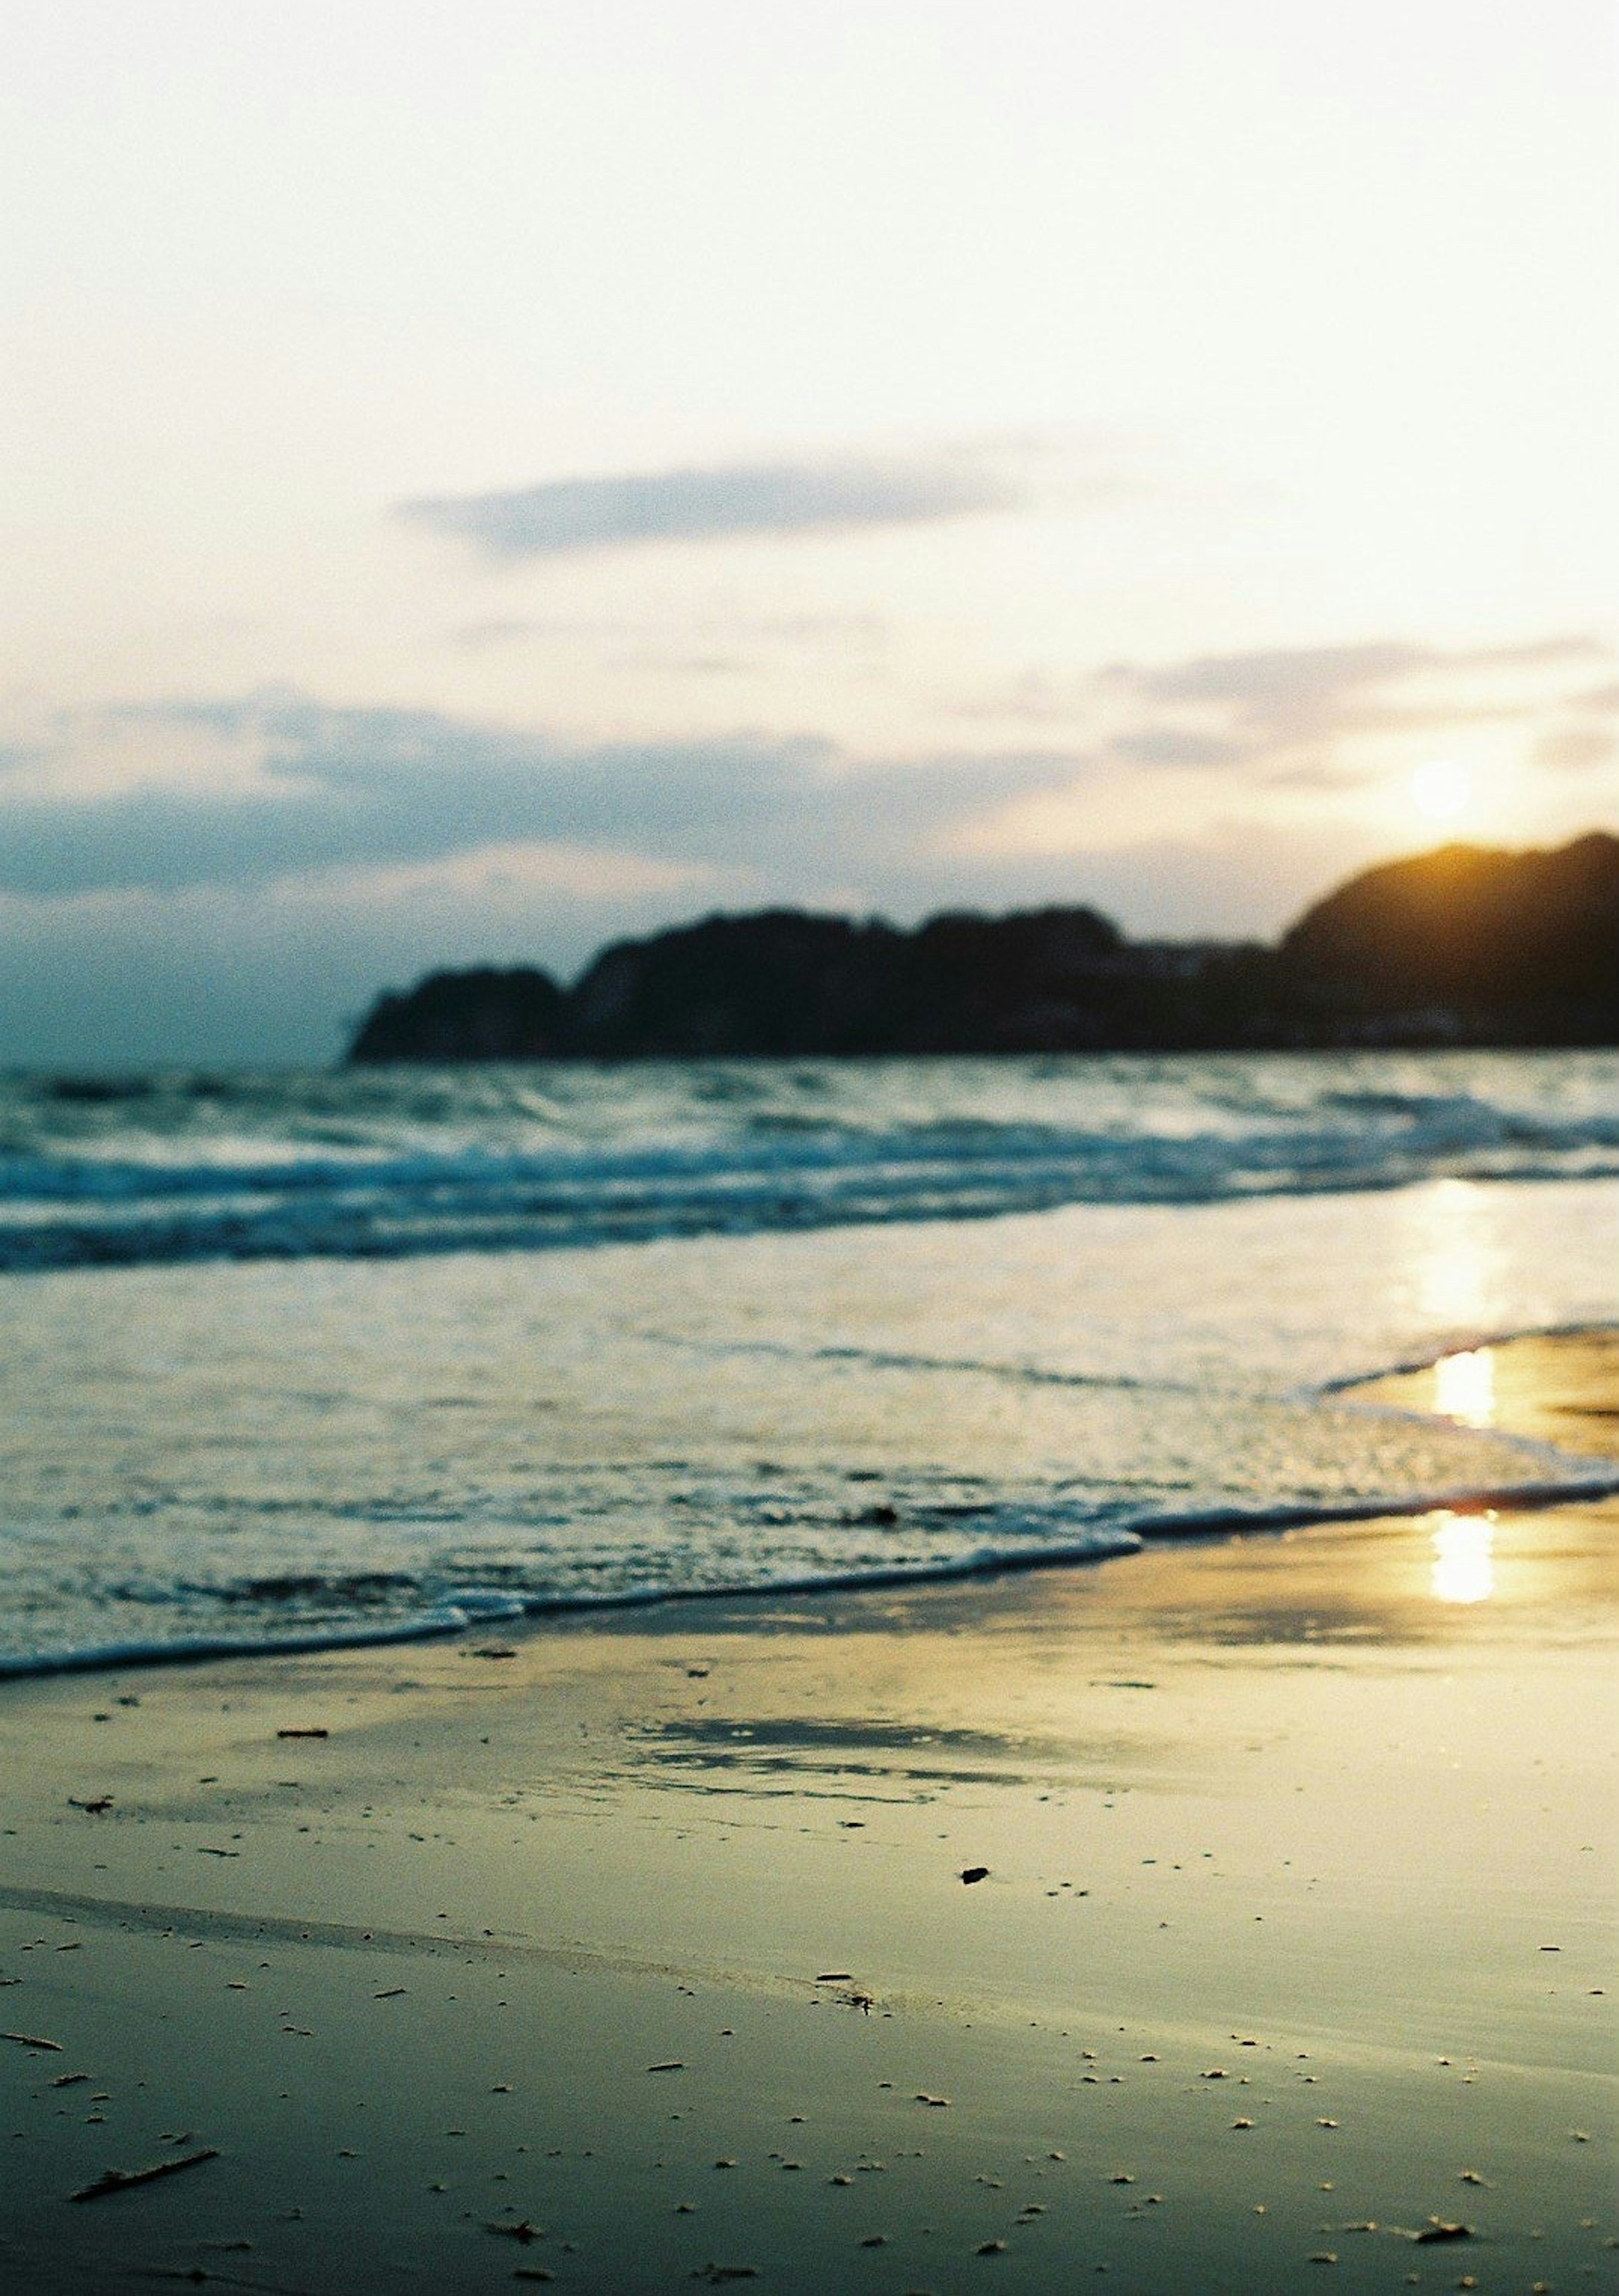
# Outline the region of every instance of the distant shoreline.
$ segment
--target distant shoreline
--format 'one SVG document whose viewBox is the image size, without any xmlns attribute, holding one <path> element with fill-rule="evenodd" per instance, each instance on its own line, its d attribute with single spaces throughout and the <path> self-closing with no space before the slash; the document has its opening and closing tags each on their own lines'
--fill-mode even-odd
<svg viewBox="0 0 1619 2296">
<path fill-rule="evenodd" d="M 777 1057 L 978 1056 L 1012 1054 L 1599 1048 L 1619 1044 L 1619 837 L 1595 831 L 1554 851 L 1505 852 L 1458 845 L 1361 873 L 1308 909 L 1277 943 L 1127 939 L 1113 922 L 1090 907 L 1052 907 L 998 916 L 949 912 L 908 931 L 886 922 L 781 909 L 709 918 L 605 948 L 570 988 L 535 966 L 431 972 L 406 992 L 384 991 L 354 1035 L 349 1063 Z"/>
</svg>

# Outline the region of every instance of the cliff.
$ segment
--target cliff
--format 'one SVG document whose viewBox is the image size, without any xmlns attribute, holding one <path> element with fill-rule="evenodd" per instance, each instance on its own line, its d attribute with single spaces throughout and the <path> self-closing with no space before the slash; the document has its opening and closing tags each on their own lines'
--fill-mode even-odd
<svg viewBox="0 0 1619 2296">
<path fill-rule="evenodd" d="M 914 930 L 785 909 L 707 919 L 604 949 L 570 990 L 535 969 L 432 973 L 411 991 L 381 996 L 355 1037 L 353 1062 L 1202 1049 L 1366 1045 L 1619 1043 L 1619 838 L 1595 832 L 1556 851 L 1504 852 L 1459 845 L 1362 872 L 1307 910 L 1272 949 L 1255 944 L 1132 942 L 1092 908 L 1056 907 L 994 918 L 965 912 L 936 916 Z"/>
</svg>

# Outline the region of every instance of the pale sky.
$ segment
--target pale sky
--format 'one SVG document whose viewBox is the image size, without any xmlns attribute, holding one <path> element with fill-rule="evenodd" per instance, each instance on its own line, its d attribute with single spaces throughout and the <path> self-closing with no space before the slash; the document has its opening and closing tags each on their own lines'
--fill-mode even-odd
<svg viewBox="0 0 1619 2296">
<path fill-rule="evenodd" d="M 599 0 L 20 1 L 0 62 L 0 1062 L 327 1061 L 376 990 L 443 963 L 537 961 L 568 977 L 604 939 L 706 913 L 787 901 L 909 920 L 936 907 L 1089 900 L 1136 932 L 1270 934 L 1350 868 L 1450 838 L 1541 845 L 1619 819 L 1619 144 L 1613 10 L 1597 0 Z"/>
</svg>

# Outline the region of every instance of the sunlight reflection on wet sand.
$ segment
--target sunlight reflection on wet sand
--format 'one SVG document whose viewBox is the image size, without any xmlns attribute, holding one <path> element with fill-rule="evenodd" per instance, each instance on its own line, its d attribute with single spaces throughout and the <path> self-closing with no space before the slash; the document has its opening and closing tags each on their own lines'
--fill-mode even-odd
<svg viewBox="0 0 1619 2296">
<path fill-rule="evenodd" d="M 1468 1604 L 1487 1599 L 1495 1589 L 1492 1554 L 1493 1517 L 1445 1514 L 1433 1533 L 1432 1594 L 1438 1602 Z"/>
<path fill-rule="evenodd" d="M 1484 1348 L 1462 1351 L 1442 1358 L 1435 1366 L 1435 1409 L 1443 1415 L 1476 1428 L 1493 1425 L 1495 1412 L 1493 1350 Z"/>
</svg>

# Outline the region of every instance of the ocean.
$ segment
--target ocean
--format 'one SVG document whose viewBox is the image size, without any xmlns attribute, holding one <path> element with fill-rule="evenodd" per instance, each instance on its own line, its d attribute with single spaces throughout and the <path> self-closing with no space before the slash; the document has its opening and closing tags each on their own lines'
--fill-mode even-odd
<svg viewBox="0 0 1619 2296">
<path fill-rule="evenodd" d="M 1375 1054 L 700 1063 L 0 1078 L 0 1671 L 490 1629 L 492 1621 L 591 1605 L 923 1578 L 1126 1554 L 1145 1540 L 1612 1488 L 1614 1470 L 1496 1430 L 1481 1366 L 1454 1382 L 1454 1414 L 1432 1420 L 1355 1402 L 1345 1383 L 1521 1332 L 1619 1320 L 1619 1054 Z"/>
</svg>

